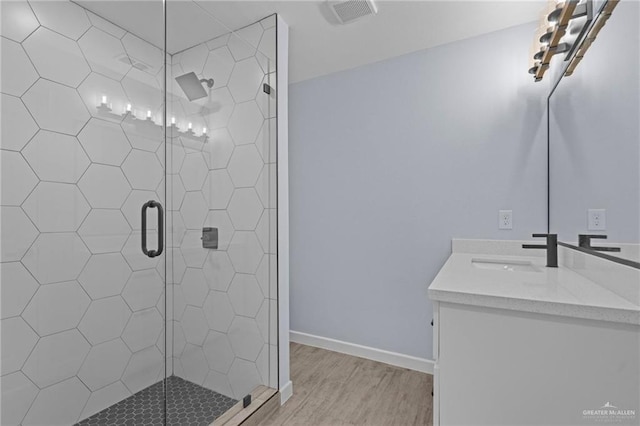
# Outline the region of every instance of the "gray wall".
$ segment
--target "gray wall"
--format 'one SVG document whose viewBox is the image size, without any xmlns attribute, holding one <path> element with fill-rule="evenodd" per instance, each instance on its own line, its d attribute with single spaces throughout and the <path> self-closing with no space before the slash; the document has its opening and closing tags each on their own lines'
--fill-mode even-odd
<svg viewBox="0 0 640 426">
<path fill-rule="evenodd" d="M 607 212 L 607 234 L 611 242 L 640 243 L 640 78 L 640 3 L 627 1 L 620 3 L 573 75 L 562 79 L 551 99 L 550 145 L 551 151 L 551 229 L 566 241 L 576 241 L 579 233 L 599 233 L 587 230 L 587 210 L 604 208 Z"/>
<path fill-rule="evenodd" d="M 431 359 L 431 304 L 427 296 L 427 287 L 449 255 L 451 238 L 521 239 L 546 229 L 546 124 L 544 99 L 549 86 L 535 83 L 527 73 L 529 49 L 535 26 L 525 25 L 291 85 L 290 90 L 291 330 Z M 498 231 L 498 209 L 513 209 L 514 230 Z"/>
</svg>

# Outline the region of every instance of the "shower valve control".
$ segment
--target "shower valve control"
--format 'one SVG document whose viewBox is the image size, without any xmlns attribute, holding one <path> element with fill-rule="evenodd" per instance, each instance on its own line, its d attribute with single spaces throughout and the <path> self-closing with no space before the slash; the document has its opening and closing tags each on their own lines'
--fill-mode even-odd
<svg viewBox="0 0 640 426">
<path fill-rule="evenodd" d="M 202 237 L 201 237 L 203 248 L 212 249 L 218 249 L 218 228 L 208 227 L 204 227 L 202 231 Z"/>
</svg>

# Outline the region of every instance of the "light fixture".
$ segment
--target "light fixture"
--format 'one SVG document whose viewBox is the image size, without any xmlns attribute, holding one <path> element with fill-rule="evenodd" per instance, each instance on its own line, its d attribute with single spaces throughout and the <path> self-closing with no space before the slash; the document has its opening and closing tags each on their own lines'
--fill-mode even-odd
<svg viewBox="0 0 640 426">
<path fill-rule="evenodd" d="M 555 9 L 550 13 L 548 15 L 547 19 L 549 23 L 556 24 L 558 23 L 559 19 L 563 9 L 562 4 L 562 2 L 558 2 Z"/>
<path fill-rule="evenodd" d="M 538 28 L 543 29 L 537 33 L 532 56 L 532 62 L 528 72 L 533 75 L 536 82 L 541 81 L 545 73 L 549 69 L 551 61 L 554 55 L 568 52 L 565 61 L 571 56 L 581 36 L 575 37 L 576 28 L 572 28 L 571 34 L 567 34 L 570 22 L 578 18 L 586 17 L 585 22 L 580 25 L 578 32 L 584 31 L 592 20 L 592 0 L 567 0 L 563 1 L 549 0 L 540 24 Z M 619 0 L 607 0 L 610 2 Z"/>
<path fill-rule="evenodd" d="M 602 8 L 597 20 L 586 36 L 583 43 L 580 46 L 576 54 L 571 60 L 565 72 L 565 76 L 571 76 L 586 53 L 595 40 L 597 36 L 610 17 L 613 11 L 619 2 L 619 0 L 608 0 L 606 4 Z M 579 36 L 577 40 L 578 40 L 582 37 Z"/>
</svg>

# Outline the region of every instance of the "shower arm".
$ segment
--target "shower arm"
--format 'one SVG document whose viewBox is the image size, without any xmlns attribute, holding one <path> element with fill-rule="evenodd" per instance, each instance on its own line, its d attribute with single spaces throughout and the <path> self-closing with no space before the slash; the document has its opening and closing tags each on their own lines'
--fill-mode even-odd
<svg viewBox="0 0 640 426">
<path fill-rule="evenodd" d="M 214 84 L 214 82 L 213 78 L 208 79 L 204 79 L 204 78 L 199 80 L 201 84 L 202 83 L 206 83 L 208 87 L 208 88 L 212 88 Z"/>
</svg>

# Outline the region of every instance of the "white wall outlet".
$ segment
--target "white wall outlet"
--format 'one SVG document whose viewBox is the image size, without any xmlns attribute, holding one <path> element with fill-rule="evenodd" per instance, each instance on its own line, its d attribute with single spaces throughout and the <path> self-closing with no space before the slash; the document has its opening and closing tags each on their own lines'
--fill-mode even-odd
<svg viewBox="0 0 640 426">
<path fill-rule="evenodd" d="M 588 230 L 591 231 L 606 230 L 606 209 L 588 209 Z"/>
<path fill-rule="evenodd" d="M 512 210 L 500 210 L 499 213 L 499 229 L 508 230 L 514 229 L 513 228 L 513 223 Z"/>
</svg>

